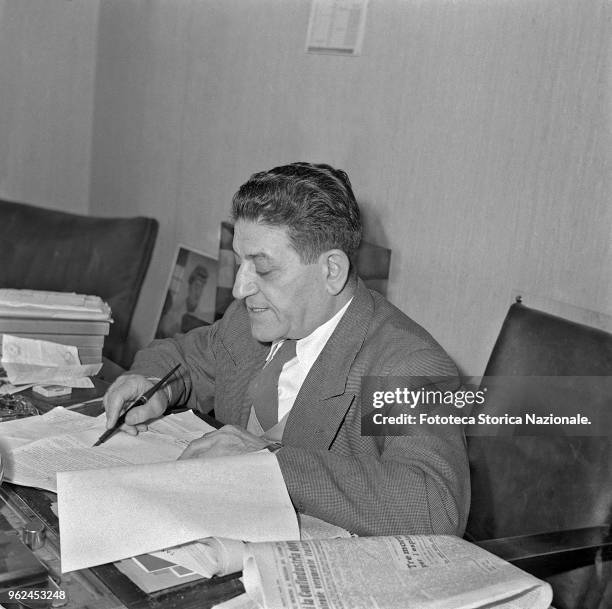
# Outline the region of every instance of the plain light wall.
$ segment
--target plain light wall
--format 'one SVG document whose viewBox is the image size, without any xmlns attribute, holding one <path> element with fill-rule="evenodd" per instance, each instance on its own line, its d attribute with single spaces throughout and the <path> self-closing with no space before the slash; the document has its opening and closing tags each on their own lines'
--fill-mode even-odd
<svg viewBox="0 0 612 609">
<path fill-rule="evenodd" d="M 310 0 L 0 0 L 0 197 L 99 215 L 152 215 L 161 221 L 159 241 L 134 321 L 135 345 L 145 344 L 152 335 L 176 245 L 180 242 L 216 255 L 219 221 L 226 219 L 232 194 L 251 172 L 294 160 L 325 161 L 348 170 L 366 219 L 368 239 L 393 249 L 389 299 L 432 332 L 468 374 L 481 373 L 514 291 L 521 290 L 531 302 L 560 314 L 588 309 L 586 321 L 600 321 L 612 313 L 611 250 L 612 246 L 610 84 L 611 6 L 606 0 L 370 0 L 362 57 L 304 54 Z"/>
<path fill-rule="evenodd" d="M 295 160 L 325 161 L 347 170 L 366 217 L 368 238 L 393 249 L 389 299 L 430 330 L 468 374 L 481 374 L 515 290 L 527 293 L 526 303 L 550 300 L 562 314 L 564 306 L 612 315 L 611 249 L 612 245 L 610 95 L 611 6 L 604 0 L 484 0 L 446 1 L 370 0 L 362 56 L 356 58 L 304 53 L 310 1 L 192 0 L 178 3 L 156 0 L 101 0 L 91 183 L 91 212 L 109 214 L 147 213 L 162 221 L 158 245 L 135 319 L 135 330 L 141 345 L 151 337 L 177 242 L 216 255 L 219 222 L 227 217 L 232 194 L 252 172 Z"/>
<path fill-rule="evenodd" d="M 64 0 L 0 0 L 0 198 L 24 202 L 86 214 L 89 209 L 91 135 L 93 120 L 98 0 L 68 2 Z"/>
</svg>

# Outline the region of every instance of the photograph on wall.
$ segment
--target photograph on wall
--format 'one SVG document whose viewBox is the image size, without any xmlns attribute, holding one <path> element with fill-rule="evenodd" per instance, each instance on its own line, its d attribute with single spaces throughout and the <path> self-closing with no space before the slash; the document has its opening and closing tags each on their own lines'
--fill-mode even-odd
<svg viewBox="0 0 612 609">
<path fill-rule="evenodd" d="M 218 265 L 217 260 L 203 253 L 183 245 L 179 245 L 177 251 L 165 292 L 163 304 L 154 338 L 164 338 L 187 332 L 194 328 L 211 324 L 214 320 Z"/>
</svg>

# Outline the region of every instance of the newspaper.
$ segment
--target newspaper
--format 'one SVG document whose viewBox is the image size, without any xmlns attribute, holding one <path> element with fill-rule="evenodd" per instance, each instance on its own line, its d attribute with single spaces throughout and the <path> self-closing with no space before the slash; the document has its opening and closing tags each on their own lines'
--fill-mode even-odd
<svg viewBox="0 0 612 609">
<path fill-rule="evenodd" d="M 181 566 L 208 578 L 215 576 L 222 576 L 242 571 L 246 546 L 245 542 L 234 539 L 211 537 L 151 553 L 153 556 Z M 308 515 L 298 514 L 298 521 L 300 540 L 315 539 L 348 538 L 352 535 L 344 529 Z"/>
<path fill-rule="evenodd" d="M 211 538 L 154 553 L 158 557 L 183 566 L 206 577 L 218 576 L 243 571 L 243 581 L 246 592 L 243 598 L 219 605 L 225 609 L 236 606 L 293 609 L 461 609 L 548 609 L 552 598 L 552 591 L 549 585 L 477 546 L 455 536 L 341 537 L 305 540 L 301 530 L 302 541 L 247 543 L 229 539 Z"/>
<path fill-rule="evenodd" d="M 243 581 L 247 595 L 257 606 L 269 608 L 348 609 L 370 609 L 374 607 L 390 609 L 471 609 L 495 607 L 510 609 L 547 609 L 552 599 L 552 591 L 549 585 L 475 545 L 453 536 L 396 536 L 267 543 L 248 543 L 244 554 Z"/>
</svg>

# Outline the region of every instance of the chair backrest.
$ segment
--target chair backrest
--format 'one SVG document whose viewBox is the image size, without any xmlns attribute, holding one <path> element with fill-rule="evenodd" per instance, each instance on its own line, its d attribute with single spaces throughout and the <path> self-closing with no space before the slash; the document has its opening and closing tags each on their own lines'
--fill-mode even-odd
<svg viewBox="0 0 612 609">
<path fill-rule="evenodd" d="M 468 436 L 472 489 L 472 503 L 466 537 L 479 540 L 593 526 L 612 522 L 612 454 L 610 438 L 611 429 L 598 429 L 603 435 L 587 437 L 578 431 L 561 433 L 554 427 L 549 434 L 531 435 L 523 425 L 512 434 L 489 437 Z M 612 334 L 535 310 L 516 302 L 510 307 L 485 371 L 485 377 L 512 377 L 506 383 L 492 384 L 487 394 L 483 412 L 496 416 L 507 414 L 523 414 L 533 408 L 553 414 L 579 411 L 583 413 L 608 408 L 607 422 L 612 408 Z M 534 377 L 557 377 L 564 391 L 552 391 L 543 396 L 541 385 Z M 556 599 L 554 604 L 559 608 L 573 604 Z"/>
<path fill-rule="evenodd" d="M 106 218 L 85 216 L 19 203 L 0 201 L 0 287 L 62 291 L 71 291 L 99 296 L 111 306 L 114 322 L 105 341 L 103 354 L 114 362 L 126 366 L 130 364 L 126 344 L 134 310 L 152 255 L 158 229 L 158 220 L 143 217 L 129 218 Z"/>
</svg>

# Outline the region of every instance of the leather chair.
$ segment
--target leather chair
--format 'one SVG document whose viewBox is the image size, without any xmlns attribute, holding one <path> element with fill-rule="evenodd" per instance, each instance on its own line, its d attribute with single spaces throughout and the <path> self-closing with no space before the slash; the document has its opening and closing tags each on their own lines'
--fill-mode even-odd
<svg viewBox="0 0 612 609">
<path fill-rule="evenodd" d="M 524 413 L 535 407 L 550 413 L 578 411 L 599 417 L 599 428 L 589 429 L 590 436 L 558 428 L 536 436 L 523 426 L 508 428 L 494 437 L 477 436 L 475 427 L 467 429 L 472 483 L 472 502 L 466 535 L 469 539 L 551 583 L 554 591 L 553 605 L 558 609 L 603 609 L 612 607 L 612 544 L 609 527 L 612 522 L 612 369 L 612 334 L 528 308 L 518 300 L 509 310 L 489 360 L 482 383 L 488 390 L 483 412 L 495 415 Z M 541 391 L 557 379 L 562 391 Z M 488 379 L 505 378 L 506 382 L 488 384 Z"/>
<path fill-rule="evenodd" d="M 119 365 L 129 367 L 131 355 L 126 347 L 132 317 L 151 258 L 158 231 L 158 220 L 143 217 L 129 218 L 104 218 L 78 215 L 15 202 L 0 201 L 0 288 L 30 289 L 74 292 L 99 296 L 111 306 L 113 322 L 105 341 L 103 355 Z"/>
</svg>

